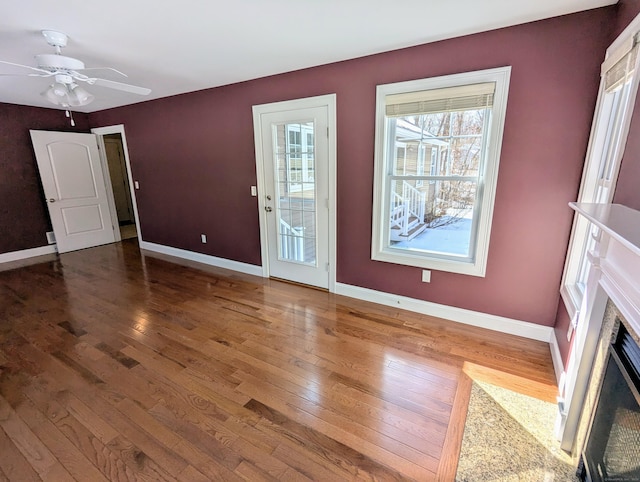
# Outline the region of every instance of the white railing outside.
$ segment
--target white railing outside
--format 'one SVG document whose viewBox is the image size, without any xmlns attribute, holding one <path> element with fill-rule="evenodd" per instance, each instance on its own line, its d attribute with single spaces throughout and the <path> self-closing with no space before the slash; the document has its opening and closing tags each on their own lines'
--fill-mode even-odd
<svg viewBox="0 0 640 482">
<path fill-rule="evenodd" d="M 403 181 L 403 199 L 407 202 L 409 213 L 416 217 L 422 222 L 424 222 L 426 193 L 420 190 L 415 188 L 405 181 Z"/>
<path fill-rule="evenodd" d="M 280 219 L 280 255 L 282 259 L 304 262 L 304 243 L 303 228 L 294 228 L 282 219 Z"/>
<path fill-rule="evenodd" d="M 411 228 L 416 225 L 424 223 L 426 193 L 415 188 L 405 181 L 403 181 L 402 192 L 402 196 L 393 191 L 392 195 L 392 207 L 390 215 L 390 229 L 396 227 L 400 228 L 401 234 L 406 236 Z M 409 221 L 412 216 L 417 219 L 411 224 Z"/>
</svg>

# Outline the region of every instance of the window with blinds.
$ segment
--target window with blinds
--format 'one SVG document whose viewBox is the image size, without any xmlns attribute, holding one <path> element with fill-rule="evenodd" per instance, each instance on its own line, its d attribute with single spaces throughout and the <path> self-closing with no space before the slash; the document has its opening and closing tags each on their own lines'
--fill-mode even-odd
<svg viewBox="0 0 640 482">
<path fill-rule="evenodd" d="M 584 203 L 608 203 L 612 201 L 637 91 L 637 80 L 639 39 L 636 33 L 619 40 L 615 48 L 610 50 L 601 68 L 601 84 L 585 166 L 578 201 Z M 561 292 L 566 308 L 573 320 L 577 322 L 579 308 L 581 304 L 589 273 L 589 264 L 587 254 L 594 246 L 595 240 L 588 234 L 596 230 L 585 218 L 578 216 L 574 220 L 573 232 L 564 271 Z"/>
<path fill-rule="evenodd" d="M 377 91 L 376 165 L 372 253 L 372 259 L 480 276 L 484 277 L 500 149 L 510 71 L 510 67 L 380 86 Z"/>
</svg>

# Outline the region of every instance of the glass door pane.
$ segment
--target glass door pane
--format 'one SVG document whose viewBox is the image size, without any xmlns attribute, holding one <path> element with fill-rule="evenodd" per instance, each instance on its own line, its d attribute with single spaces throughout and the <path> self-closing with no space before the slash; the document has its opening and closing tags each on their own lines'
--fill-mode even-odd
<svg viewBox="0 0 640 482">
<path fill-rule="evenodd" d="M 314 144 L 315 134 L 313 121 L 299 123 L 287 123 L 274 125 L 276 182 L 277 187 L 276 198 L 276 213 L 278 217 L 278 252 L 279 260 L 316 266 L 317 262 L 316 241 L 316 194 Z"/>
</svg>

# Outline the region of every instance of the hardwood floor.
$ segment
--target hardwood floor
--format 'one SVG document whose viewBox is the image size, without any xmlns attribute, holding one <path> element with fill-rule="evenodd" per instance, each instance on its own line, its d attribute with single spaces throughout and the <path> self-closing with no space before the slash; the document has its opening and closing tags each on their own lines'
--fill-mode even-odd
<svg viewBox="0 0 640 482">
<path fill-rule="evenodd" d="M 556 394 L 548 345 L 284 283 L 207 267 L 196 268 L 173 263 L 159 256 L 141 256 L 134 239 L 125 242 L 61 255 L 57 260 L 0 272 L 0 480 L 183 480 L 187 481 L 214 480 L 453 480 L 471 377 L 486 377 L 548 399 Z"/>
</svg>

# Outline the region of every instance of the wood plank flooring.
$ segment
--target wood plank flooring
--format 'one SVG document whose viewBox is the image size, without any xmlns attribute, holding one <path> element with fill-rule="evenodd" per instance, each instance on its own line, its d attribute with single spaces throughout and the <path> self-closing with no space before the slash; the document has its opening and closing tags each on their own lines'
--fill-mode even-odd
<svg viewBox="0 0 640 482">
<path fill-rule="evenodd" d="M 252 480 L 420 480 L 453 480 L 470 384 L 468 374 L 488 377 L 548 399 L 556 394 L 548 345 L 284 283 L 213 268 L 172 263 L 169 258 L 141 254 L 134 239 L 121 243 L 65 254 L 52 261 L 0 272 L 0 480 L 98 481 L 103 480 Z"/>
</svg>

